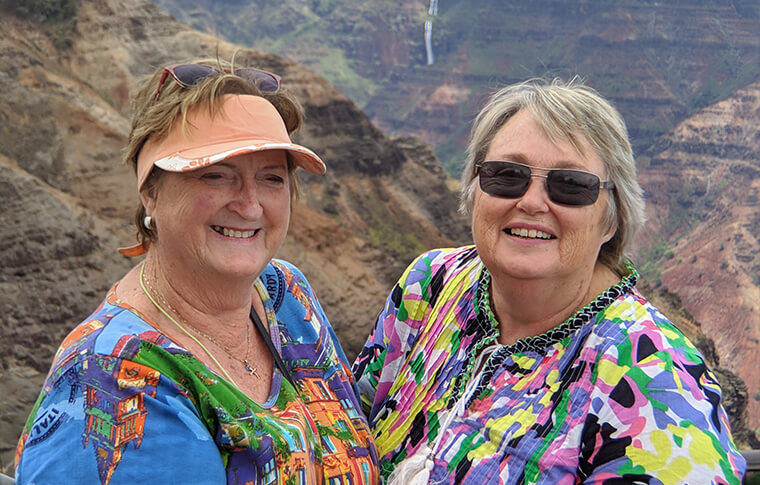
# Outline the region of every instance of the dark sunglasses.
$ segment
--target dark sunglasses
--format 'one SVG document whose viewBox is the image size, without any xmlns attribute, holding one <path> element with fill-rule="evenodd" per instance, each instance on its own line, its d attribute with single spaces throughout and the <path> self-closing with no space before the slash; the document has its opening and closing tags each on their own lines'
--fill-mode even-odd
<svg viewBox="0 0 760 485">
<path fill-rule="evenodd" d="M 160 91 L 169 75 L 170 76 L 182 87 L 188 87 L 196 85 L 207 77 L 221 74 L 219 70 L 207 65 L 197 64 L 180 64 L 165 67 L 154 96 L 154 101 L 158 98 Z M 233 74 L 249 81 L 253 83 L 262 93 L 271 94 L 277 93 L 280 89 L 281 85 L 281 77 L 273 73 L 255 68 L 239 68 L 234 70 Z M 229 69 L 224 69 L 224 73 L 231 73 Z"/>
<path fill-rule="evenodd" d="M 584 171 L 568 169 L 545 169 L 508 161 L 486 161 L 476 166 L 476 172 L 479 177 L 480 188 L 486 193 L 493 196 L 504 198 L 519 198 L 527 192 L 532 177 L 544 178 L 549 199 L 555 203 L 568 206 L 585 206 L 593 204 L 597 200 L 600 189 L 614 189 L 614 184 L 609 181 L 602 182 L 597 175 Z M 548 172 L 544 175 L 532 173 L 531 169 L 537 169 Z"/>
</svg>

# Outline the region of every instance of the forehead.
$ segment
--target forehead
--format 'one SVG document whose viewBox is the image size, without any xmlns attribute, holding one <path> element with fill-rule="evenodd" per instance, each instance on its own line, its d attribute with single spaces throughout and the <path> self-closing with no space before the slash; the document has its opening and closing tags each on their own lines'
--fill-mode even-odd
<svg viewBox="0 0 760 485">
<path fill-rule="evenodd" d="M 604 169 L 602 161 L 585 136 L 580 133 L 576 133 L 578 148 L 568 139 L 551 139 L 531 113 L 522 109 L 509 119 L 497 132 L 490 145 L 485 160 L 509 160 L 538 167 L 553 168 L 570 168 L 590 171 L 596 173 L 601 173 Z"/>
</svg>

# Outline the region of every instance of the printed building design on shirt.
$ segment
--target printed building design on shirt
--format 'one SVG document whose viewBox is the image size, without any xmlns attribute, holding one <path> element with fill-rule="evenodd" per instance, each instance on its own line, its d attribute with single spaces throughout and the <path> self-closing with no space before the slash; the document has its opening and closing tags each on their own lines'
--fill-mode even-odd
<svg viewBox="0 0 760 485">
<path fill-rule="evenodd" d="M 144 402 L 144 395 L 154 396 L 160 375 L 157 371 L 133 362 L 103 357 L 93 361 L 84 361 L 81 372 L 87 376 L 85 387 L 85 430 L 82 437 L 84 447 L 91 443 L 95 452 L 101 484 L 107 485 L 121 459 L 127 444 L 134 443 L 135 449 L 139 448 L 142 441 L 144 425 L 147 414 Z"/>
<path fill-rule="evenodd" d="M 303 419 L 307 414 L 301 401 L 295 400 L 287 403 L 285 408 L 280 410 L 271 409 L 277 416 L 277 420 L 264 422 L 251 416 L 236 416 L 230 422 L 219 422 L 220 439 L 225 449 L 231 450 L 226 468 L 229 483 L 273 485 L 289 485 L 295 479 L 297 483 L 319 483 L 313 464 L 317 459 L 311 444 L 306 438 L 307 435 L 316 435 L 317 430 L 312 421 Z M 240 422 L 250 420 L 253 427 L 251 434 Z"/>
<path fill-rule="evenodd" d="M 372 483 L 373 479 L 371 472 L 373 468 L 372 461 L 366 448 L 348 447 L 347 443 L 368 443 L 369 438 L 362 418 L 347 393 L 347 389 L 351 389 L 350 385 L 336 385 L 340 382 L 347 383 L 349 378 L 333 369 L 331 375 L 325 375 L 324 369 L 299 369 L 294 377 L 299 383 L 302 392 L 306 391 L 311 396 L 306 405 L 317 424 L 324 452 L 323 456 L 325 476 L 330 484 L 350 484 L 352 476 L 363 476 L 366 483 Z"/>
</svg>

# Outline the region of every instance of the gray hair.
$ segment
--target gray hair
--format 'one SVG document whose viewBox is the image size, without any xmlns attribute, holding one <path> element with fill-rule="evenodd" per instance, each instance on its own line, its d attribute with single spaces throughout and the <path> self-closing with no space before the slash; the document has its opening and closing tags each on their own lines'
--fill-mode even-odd
<svg viewBox="0 0 760 485">
<path fill-rule="evenodd" d="M 553 143 L 562 140 L 570 142 L 579 153 L 583 154 L 582 139 L 586 140 L 602 161 L 609 179 L 614 183 L 613 197 L 608 197 L 608 204 L 604 222 L 611 228 L 617 221 L 617 230 L 613 237 L 600 248 L 599 261 L 620 274 L 624 271 L 626 255 L 630 249 L 636 234 L 645 222 L 643 192 L 636 178 L 636 167 L 625 124 L 619 112 L 593 89 L 574 76 L 568 83 L 556 78 L 550 82 L 542 79 L 533 79 L 503 88 L 493 94 L 474 120 L 464 166 L 461 177 L 460 212 L 468 215 L 472 210 L 477 181 L 476 166 L 483 162 L 496 133 L 514 114 L 523 109 L 527 110 Z"/>
</svg>

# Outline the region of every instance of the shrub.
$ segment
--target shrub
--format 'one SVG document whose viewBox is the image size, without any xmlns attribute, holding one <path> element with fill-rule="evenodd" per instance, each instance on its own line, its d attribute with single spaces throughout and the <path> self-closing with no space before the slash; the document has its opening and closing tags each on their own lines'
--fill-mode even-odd
<svg viewBox="0 0 760 485">
<path fill-rule="evenodd" d="M 61 50 L 72 46 L 76 27 L 76 0 L 0 0 L 0 7 L 4 8 L 23 18 L 38 20 L 45 26 L 48 33 L 52 38 L 54 45 Z"/>
<path fill-rule="evenodd" d="M 73 19 L 76 14 L 76 7 L 75 0 L 0 0 L 3 7 L 9 8 L 18 15 L 25 18 L 35 16 L 41 17 L 42 21 L 53 22 L 62 22 Z"/>
</svg>

